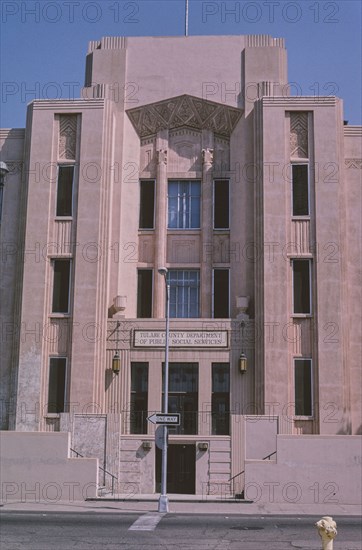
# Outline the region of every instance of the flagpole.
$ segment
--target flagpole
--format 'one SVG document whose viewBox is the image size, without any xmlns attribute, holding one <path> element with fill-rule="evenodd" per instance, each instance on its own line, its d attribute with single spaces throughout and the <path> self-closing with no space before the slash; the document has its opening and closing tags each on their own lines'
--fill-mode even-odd
<svg viewBox="0 0 362 550">
<path fill-rule="evenodd" d="M 188 16 L 189 0 L 186 0 L 185 13 L 185 36 L 188 36 Z"/>
</svg>

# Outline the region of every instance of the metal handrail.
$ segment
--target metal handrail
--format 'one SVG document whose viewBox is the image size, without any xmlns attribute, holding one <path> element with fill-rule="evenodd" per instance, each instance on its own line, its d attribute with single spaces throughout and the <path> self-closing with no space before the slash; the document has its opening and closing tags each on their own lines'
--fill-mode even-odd
<svg viewBox="0 0 362 550">
<path fill-rule="evenodd" d="M 237 477 L 245 473 L 245 469 L 243 470 L 232 477 L 228 479 L 229 482 L 234 480 Z M 262 459 L 263 461 L 266 460 L 270 460 L 271 456 L 275 455 L 277 452 L 278 451 L 274 451 Z M 234 488 L 234 483 L 233 485 L 233 490 Z M 234 494 L 234 489 L 233 492 Z"/>
<path fill-rule="evenodd" d="M 98 466 L 99 469 L 106 474 L 111 476 L 112 480 L 111 485 L 112 483 L 112 488 L 111 490 L 113 495 L 114 493 L 114 486 L 115 480 L 118 480 L 118 478 L 113 474 L 102 467 L 100 466 Z M 74 452 L 77 456 L 77 457 L 86 458 L 86 457 L 74 449 L 70 447 L 70 451 Z"/>
</svg>

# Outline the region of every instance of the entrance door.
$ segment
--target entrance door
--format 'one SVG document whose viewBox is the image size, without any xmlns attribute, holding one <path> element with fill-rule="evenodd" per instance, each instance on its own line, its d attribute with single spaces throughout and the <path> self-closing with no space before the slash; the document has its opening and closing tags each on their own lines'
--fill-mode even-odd
<svg viewBox="0 0 362 550">
<path fill-rule="evenodd" d="M 184 494 L 195 494 L 195 473 L 196 451 L 195 444 L 172 444 L 168 446 L 167 485 L 167 493 Z M 160 492 L 161 486 L 161 478 L 162 452 L 157 447 L 156 452 L 156 492 Z"/>
</svg>

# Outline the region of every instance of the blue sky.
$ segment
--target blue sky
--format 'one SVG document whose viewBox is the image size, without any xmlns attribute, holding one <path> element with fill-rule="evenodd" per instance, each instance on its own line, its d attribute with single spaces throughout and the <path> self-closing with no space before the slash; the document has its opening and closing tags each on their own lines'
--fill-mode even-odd
<svg viewBox="0 0 362 550">
<path fill-rule="evenodd" d="M 84 80 L 85 57 L 88 41 L 111 35 L 135 36 L 150 35 L 184 35 L 185 0 L 25 0 L 1 0 L 1 52 L 0 65 L 2 81 L 0 127 L 25 127 L 26 106 L 32 99 L 62 97 L 67 99 L 78 96 Z M 285 38 L 288 52 L 289 81 L 293 83 L 294 95 L 336 95 L 344 99 L 344 117 L 351 124 L 361 124 L 361 2 L 357 0 L 304 0 L 300 1 L 286 0 L 189 0 L 189 35 L 267 34 Z"/>
</svg>

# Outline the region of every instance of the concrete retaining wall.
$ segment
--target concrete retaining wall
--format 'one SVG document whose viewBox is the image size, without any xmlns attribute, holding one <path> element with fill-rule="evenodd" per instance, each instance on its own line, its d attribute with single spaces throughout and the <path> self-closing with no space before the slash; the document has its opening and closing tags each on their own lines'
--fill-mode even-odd
<svg viewBox="0 0 362 550">
<path fill-rule="evenodd" d="M 277 451 L 276 462 L 262 461 L 255 462 L 250 460 L 245 462 L 245 498 L 262 503 L 283 502 L 305 504 L 320 503 L 326 505 L 326 512 L 329 504 L 362 504 L 361 474 L 362 456 L 362 436 L 331 436 L 305 435 L 299 436 L 277 435 Z"/>
<path fill-rule="evenodd" d="M 70 434 L 61 432 L 23 432 L 1 431 L 0 435 L 1 443 L 1 502 L 15 501 L 27 502 L 42 501 L 54 502 L 63 501 L 77 501 L 97 496 L 98 480 L 98 459 L 69 458 Z"/>
</svg>

